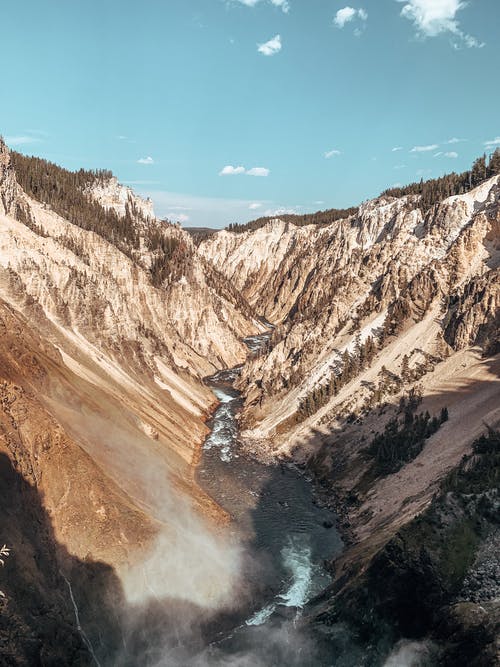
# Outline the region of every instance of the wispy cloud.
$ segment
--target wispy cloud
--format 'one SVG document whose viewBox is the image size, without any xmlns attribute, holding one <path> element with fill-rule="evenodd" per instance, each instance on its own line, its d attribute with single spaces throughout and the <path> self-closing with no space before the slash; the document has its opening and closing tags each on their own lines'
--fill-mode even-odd
<svg viewBox="0 0 500 667">
<path fill-rule="evenodd" d="M 297 214 L 302 207 L 298 206 L 293 207 L 289 207 L 283 206 L 284 207 L 271 208 L 264 211 L 263 215 L 267 217 L 279 217 L 280 215 L 291 214 Z"/>
<path fill-rule="evenodd" d="M 281 8 L 284 13 L 288 13 L 290 9 L 290 5 L 288 1 L 289 0 L 271 0 L 271 4 L 272 4 L 277 7 Z"/>
<path fill-rule="evenodd" d="M 18 146 L 31 144 L 40 142 L 41 140 L 40 138 L 28 135 L 15 135 L 11 136 L 5 136 L 5 143 L 10 146 Z"/>
<path fill-rule="evenodd" d="M 290 4 L 289 0 L 269 0 L 270 3 L 275 6 L 282 9 L 283 13 L 288 13 L 290 9 Z M 233 2 L 238 2 L 248 7 L 253 7 L 257 5 L 262 0 L 233 0 Z"/>
<path fill-rule="evenodd" d="M 361 21 L 362 24 L 366 23 L 368 16 L 367 12 L 363 8 L 357 9 L 347 6 L 340 9 L 336 12 L 333 22 L 336 27 L 340 29 L 344 28 L 346 24 L 356 20 Z M 354 32 L 358 36 L 361 34 L 362 30 L 358 27 Z"/>
<path fill-rule="evenodd" d="M 403 164 L 399 164 L 392 167 L 396 170 L 399 170 L 403 169 L 407 167 L 407 165 Z"/>
<path fill-rule="evenodd" d="M 500 136 L 498 136 L 491 140 L 489 140 L 484 142 L 484 146 L 487 148 L 493 148 L 497 146 L 500 146 Z"/>
<path fill-rule="evenodd" d="M 326 159 L 330 159 L 331 157 L 338 156 L 342 154 L 340 150 L 334 149 L 327 151 L 324 154 L 324 158 Z"/>
<path fill-rule="evenodd" d="M 403 150 L 403 148 L 404 147 L 398 146 L 391 148 L 392 152 L 395 152 Z"/>
<path fill-rule="evenodd" d="M 131 144 L 135 144 L 138 142 L 137 141 L 125 135 L 119 135 L 116 137 L 119 141 L 124 142 Z"/>
<path fill-rule="evenodd" d="M 260 208 L 261 208 L 262 204 L 257 202 L 252 202 L 249 206 L 248 208 L 251 210 L 256 210 Z"/>
<path fill-rule="evenodd" d="M 267 177 L 271 171 L 267 168 L 261 167 L 253 167 L 246 172 L 247 175 L 252 176 L 263 177 Z"/>
<path fill-rule="evenodd" d="M 175 210 L 171 210 L 162 215 L 162 217 L 166 217 L 168 220 L 178 222 L 182 224 L 190 221 L 190 216 L 184 213 L 179 213 Z"/>
<path fill-rule="evenodd" d="M 269 176 L 269 169 L 266 168 L 268 167 L 253 167 L 247 171 L 247 176 Z"/>
<path fill-rule="evenodd" d="M 461 28 L 457 16 L 458 12 L 468 4 L 462 0 L 396 0 L 405 3 L 401 11 L 401 15 L 411 21 L 414 25 L 418 36 L 422 38 L 433 37 L 447 33 L 452 36 L 452 43 L 455 48 L 460 48 L 464 46 L 468 48 L 480 48 L 484 46 L 484 42 L 479 42 L 476 38 L 466 33 Z"/>
<path fill-rule="evenodd" d="M 154 160 L 151 156 L 147 156 L 149 157 L 140 158 L 136 161 L 140 164 L 145 165 L 150 165 L 154 164 Z"/>
<path fill-rule="evenodd" d="M 461 143 L 466 141 L 465 139 L 461 139 L 456 137 L 453 137 L 444 143 L 449 144 L 454 144 Z"/>
<path fill-rule="evenodd" d="M 276 54 L 281 51 L 282 47 L 281 38 L 279 34 L 278 34 L 266 42 L 258 45 L 258 52 L 266 56 L 271 56 Z"/>
<path fill-rule="evenodd" d="M 267 168 L 263 167 L 253 167 L 247 170 L 245 167 L 241 166 L 225 165 L 219 173 L 220 176 L 224 176 L 239 175 L 244 174 L 250 176 L 267 177 L 271 171 Z"/>
<path fill-rule="evenodd" d="M 439 146 L 438 144 L 430 144 L 432 145 L 427 145 L 415 146 L 411 149 L 410 153 L 417 153 L 428 152 L 436 150 Z"/>
<path fill-rule="evenodd" d="M 435 152 L 434 157 L 441 157 L 454 159 L 458 158 L 458 153 L 454 151 L 450 151 L 442 152 L 444 151 L 440 151 L 436 153 Z"/>
</svg>

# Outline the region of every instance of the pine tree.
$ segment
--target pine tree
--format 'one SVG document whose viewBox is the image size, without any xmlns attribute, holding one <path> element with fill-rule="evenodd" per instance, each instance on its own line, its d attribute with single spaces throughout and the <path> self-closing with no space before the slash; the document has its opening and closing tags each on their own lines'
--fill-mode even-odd
<svg viewBox="0 0 500 667">
<path fill-rule="evenodd" d="M 490 158 L 487 170 L 487 176 L 490 177 L 495 175 L 500 174 L 500 148 L 496 148 L 494 152 L 490 157 Z"/>
<path fill-rule="evenodd" d="M 471 173 L 471 182 L 473 187 L 481 183 L 487 176 L 486 155 L 483 155 L 475 160 L 472 166 Z"/>
</svg>

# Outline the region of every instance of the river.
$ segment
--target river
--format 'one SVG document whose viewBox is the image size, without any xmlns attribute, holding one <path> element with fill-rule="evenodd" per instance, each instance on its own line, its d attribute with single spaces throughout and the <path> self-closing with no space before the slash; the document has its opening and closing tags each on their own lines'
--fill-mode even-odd
<svg viewBox="0 0 500 667">
<path fill-rule="evenodd" d="M 302 642 L 295 646 L 297 637 L 292 638 L 289 626 L 297 626 L 306 603 L 329 583 L 330 577 L 324 566 L 325 559 L 330 559 L 341 551 L 342 541 L 335 527 L 335 517 L 328 509 L 318 506 L 314 501 L 312 483 L 292 464 L 265 465 L 250 458 L 243 452 L 239 442 L 237 415 L 242 406 L 242 399 L 233 384 L 242 368 L 238 367 L 220 372 L 205 380 L 220 402 L 209 424 L 211 431 L 204 444 L 202 457 L 197 473 L 199 484 L 232 516 L 231 529 L 236 538 L 243 543 L 248 557 L 244 575 L 250 592 L 239 617 L 235 614 L 233 627 L 226 628 L 214 643 L 216 650 L 226 655 L 240 655 L 242 650 L 255 651 L 259 659 L 263 659 L 257 645 L 272 636 L 273 649 L 266 648 L 264 664 L 277 665 L 288 656 L 287 650 L 292 649 L 294 664 L 327 665 L 331 662 L 297 660 L 297 651 L 306 651 Z M 270 333 L 245 339 L 251 354 L 256 354 L 267 343 Z M 273 646 L 284 641 L 286 646 Z"/>
</svg>

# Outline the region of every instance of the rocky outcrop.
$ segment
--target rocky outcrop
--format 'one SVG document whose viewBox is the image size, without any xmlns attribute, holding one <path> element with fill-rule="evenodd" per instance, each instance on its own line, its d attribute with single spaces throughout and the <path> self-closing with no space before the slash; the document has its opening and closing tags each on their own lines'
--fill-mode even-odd
<svg viewBox="0 0 500 667">
<path fill-rule="evenodd" d="M 16 202 L 19 195 L 19 190 L 11 165 L 10 154 L 1 137 L 0 138 L 0 212 L 7 215 L 11 214 L 14 215 L 16 211 Z"/>
<path fill-rule="evenodd" d="M 480 345 L 488 354 L 494 354 L 500 351 L 500 271 L 498 268 L 490 271 L 485 275 L 472 279 L 450 296 L 447 318 L 444 324 L 444 338 L 455 349 L 461 349 L 473 345 Z"/>
<path fill-rule="evenodd" d="M 87 190 L 87 194 L 97 201 L 100 205 L 107 209 L 111 208 L 116 211 L 118 215 L 124 216 L 126 213 L 127 206 L 138 211 L 141 217 L 146 220 L 153 220 L 155 217 L 152 199 L 144 199 L 137 196 L 131 188 L 123 185 L 118 182 L 117 178 L 113 176 L 105 180 L 97 183 Z"/>
</svg>

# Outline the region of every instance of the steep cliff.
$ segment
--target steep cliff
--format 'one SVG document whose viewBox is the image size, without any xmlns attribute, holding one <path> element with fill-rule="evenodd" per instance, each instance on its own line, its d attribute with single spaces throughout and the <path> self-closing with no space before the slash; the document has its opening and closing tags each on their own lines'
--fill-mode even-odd
<svg viewBox="0 0 500 667">
<path fill-rule="evenodd" d="M 209 373 L 244 361 L 246 349 L 240 338 L 264 330 L 252 309 L 215 269 L 198 256 L 189 236 L 177 227 L 153 218 L 151 207 L 103 172 L 82 189 L 72 174 L 50 164 L 18 156 L 13 160 L 6 146 L 0 142 L 0 452 L 10 459 L 14 472 L 41 502 L 40 513 L 49 517 L 54 534 L 40 546 L 42 561 L 56 555 L 51 577 L 78 577 L 83 562 L 104 562 L 119 573 L 126 601 L 137 603 L 149 594 L 179 596 L 206 607 L 221 603 L 234 580 L 219 568 L 221 559 L 238 558 L 216 526 L 226 520 L 224 513 L 194 482 L 194 470 L 207 429 L 205 422 L 215 398 L 201 380 Z M 12 532 L 8 521 L 2 521 L 1 541 L 12 547 L 13 563 L 23 551 L 23 526 Z M 203 582 L 193 578 L 193 584 L 184 591 L 179 566 L 203 573 Z M 163 562 L 151 565 L 147 581 L 137 574 L 153 562 L 158 544 L 163 544 Z M 20 593 L 16 577 L 1 587 L 10 601 Z M 98 596 L 88 607 L 87 627 L 92 625 L 99 602 Z M 31 571 L 33 585 L 43 594 L 42 571 Z M 72 582 L 77 600 L 85 595 L 85 580 Z M 66 590 L 64 613 L 73 613 Z M 34 631 L 32 612 L 22 620 Z M 32 651 L 46 644 L 46 636 Z M 58 193 L 47 200 L 46 191 Z"/>
<path fill-rule="evenodd" d="M 445 200 L 423 215 L 416 196 L 380 199 L 361 205 L 358 215 L 320 228 L 313 226 L 295 228 L 290 223 L 272 222 L 258 230 L 237 234 L 224 231 L 200 243 L 200 252 L 216 264 L 276 326 L 270 353 L 247 366 L 241 384 L 248 398 L 243 419 L 249 446 L 290 452 L 317 427 L 338 428 L 337 417 L 360 412 L 381 398 L 378 388 L 382 366 L 400 378 L 403 360 L 425 382 L 423 366 L 431 357 L 442 360 L 453 351 L 480 344 L 494 350 L 498 313 L 498 177 L 493 177 L 468 193 Z M 337 377 L 337 387 L 330 386 Z"/>
<path fill-rule="evenodd" d="M 339 508 L 349 545 L 335 564 L 336 585 L 328 597 L 321 622 L 349 621 L 349 614 L 338 612 L 346 604 L 369 643 L 376 635 L 365 627 L 372 620 L 385 638 L 422 637 L 431 627 L 409 630 L 413 617 L 409 608 L 406 627 L 401 622 L 411 581 L 423 581 L 439 565 L 414 564 L 419 555 L 407 548 L 407 533 L 413 535 L 413 520 L 428 508 L 444 479 L 471 451 L 472 442 L 486 429 L 500 426 L 499 342 L 500 188 L 498 175 L 463 194 L 455 195 L 423 210 L 419 196 L 384 197 L 362 204 L 357 213 L 330 225 L 297 227 L 277 220 L 244 233 L 221 232 L 201 241 L 199 251 L 235 281 L 246 297 L 276 325 L 268 351 L 245 364 L 239 385 L 247 398 L 241 420 L 243 441 L 249 452 L 266 460 L 287 459 L 303 464 L 319 483 L 321 500 Z M 475 634 L 473 617 L 477 610 L 458 618 L 459 606 L 439 622 L 457 635 L 457 644 L 442 664 L 460 664 L 451 659 L 465 644 L 467 623 L 477 652 L 481 640 L 489 658 L 478 664 L 496 664 L 494 636 L 499 602 L 492 600 L 482 618 L 488 629 L 482 640 Z M 458 535 L 467 521 L 484 520 L 484 531 L 474 532 L 469 561 L 461 573 L 462 582 L 476 555 L 486 550 L 497 523 L 469 511 L 454 518 Z M 426 606 L 413 609 L 422 621 L 439 602 L 412 588 L 411 592 Z M 437 540 L 455 525 L 449 516 L 439 515 L 444 524 Z M 414 545 L 433 551 L 427 533 Z M 436 575 L 425 591 L 444 585 Z M 386 592 L 374 588 L 381 579 L 388 582 Z M 441 603 L 452 604 L 452 593 L 448 590 Z"/>
</svg>

